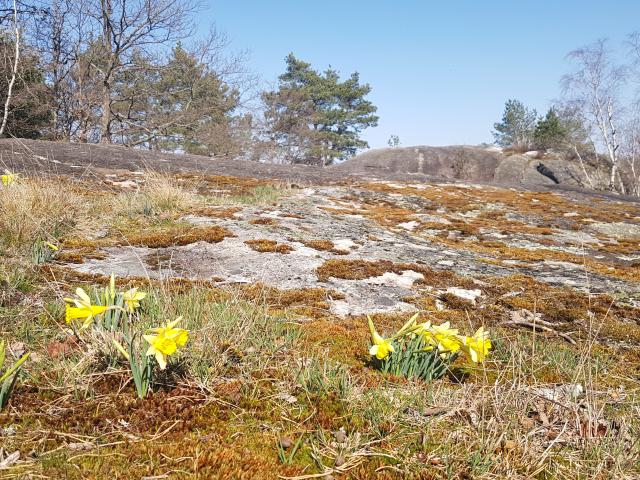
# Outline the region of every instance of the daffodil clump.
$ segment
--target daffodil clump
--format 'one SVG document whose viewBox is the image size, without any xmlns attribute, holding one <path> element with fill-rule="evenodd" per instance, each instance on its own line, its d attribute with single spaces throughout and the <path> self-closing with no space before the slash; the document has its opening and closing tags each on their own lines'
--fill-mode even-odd
<svg viewBox="0 0 640 480">
<path fill-rule="evenodd" d="M 471 364 L 478 364 L 485 360 L 491 348 L 491 342 L 488 332 L 481 326 L 473 336 L 460 335 L 459 330 L 451 327 L 450 322 L 446 322 L 440 325 L 434 325 L 429 321 L 421 323 L 417 322 L 418 314 L 416 314 L 392 336 L 384 339 L 376 330 L 371 318 L 368 319 L 372 342 L 369 352 L 373 359 L 373 364 L 382 371 L 408 377 L 418 377 L 428 380 L 439 378 L 445 374 L 451 365 L 462 353 Z"/>
<path fill-rule="evenodd" d="M 169 358 L 185 346 L 189 338 L 189 331 L 178 327 L 181 317 L 162 326 L 148 329 L 138 327 L 141 303 L 146 297 L 146 293 L 141 291 L 136 287 L 123 292 L 116 289 L 115 276 L 111 275 L 109 284 L 103 289 L 95 292 L 93 300 L 83 288 L 77 288 L 73 298 L 66 298 L 65 321 L 80 332 L 93 327 L 111 332 L 114 347 L 129 363 L 137 394 L 141 398 L 147 397 L 152 384 L 154 367 L 157 366 L 162 370 L 166 369 Z"/>
<path fill-rule="evenodd" d="M 108 285 L 102 290 L 96 292 L 93 299 L 81 288 L 77 288 L 75 292 L 75 298 L 65 298 L 66 306 L 65 321 L 72 326 L 80 325 L 80 330 L 86 329 L 96 322 L 102 327 L 113 332 L 124 330 L 136 311 L 140 306 L 140 302 L 146 297 L 146 293 L 142 292 L 135 288 L 122 292 L 116 290 L 115 281 L 115 276 L 112 274 Z"/>
</svg>

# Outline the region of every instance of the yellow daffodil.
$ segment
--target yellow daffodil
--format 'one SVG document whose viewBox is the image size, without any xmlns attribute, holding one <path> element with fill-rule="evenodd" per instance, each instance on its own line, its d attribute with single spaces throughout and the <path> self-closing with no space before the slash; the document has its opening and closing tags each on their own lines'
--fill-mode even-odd
<svg viewBox="0 0 640 480">
<path fill-rule="evenodd" d="M 491 341 L 489 337 L 489 333 L 485 331 L 483 327 L 480 327 L 472 337 L 460 337 L 462 350 L 467 354 L 473 363 L 479 363 L 483 362 L 492 346 Z"/>
<path fill-rule="evenodd" d="M 73 307 L 68 304 L 66 306 L 65 319 L 67 323 L 71 323 L 74 319 L 84 319 L 81 329 L 87 329 L 91 324 L 95 316 L 103 314 L 108 308 L 104 306 L 98 306 L 92 305 L 88 307 Z"/>
<path fill-rule="evenodd" d="M 148 356 L 154 355 L 158 364 L 163 371 L 167 365 L 167 357 L 171 355 L 177 351 L 177 345 L 175 341 L 162 335 L 152 336 L 154 335 L 144 335 L 144 339 L 150 344 L 150 346 L 146 354 Z"/>
<path fill-rule="evenodd" d="M 163 327 L 159 327 L 150 329 L 150 331 L 158 335 L 162 335 L 168 338 L 175 340 L 176 344 L 180 347 L 184 346 L 188 340 L 188 330 L 174 327 L 182 320 L 182 317 L 178 317 L 177 319 L 172 322 L 167 322 Z"/>
<path fill-rule="evenodd" d="M 398 331 L 394 336 L 394 338 L 407 334 L 411 333 L 419 327 L 416 323 L 417 318 L 419 317 L 419 313 L 415 313 Z"/>
<path fill-rule="evenodd" d="M 146 297 L 146 293 L 138 291 L 138 288 L 133 288 L 123 293 L 123 299 L 126 311 L 130 313 L 134 313 L 134 310 L 140 306 L 140 301 Z"/>
<path fill-rule="evenodd" d="M 17 175 L 5 170 L 5 174 L 1 175 L 1 181 L 3 186 L 6 187 L 10 186 L 15 182 Z"/>
<path fill-rule="evenodd" d="M 431 321 L 427 321 L 416 325 L 412 332 L 414 334 L 419 335 L 423 335 L 430 334 L 431 332 Z"/>
<path fill-rule="evenodd" d="M 184 346 L 188 340 L 188 331 L 181 328 L 174 328 L 181 319 L 180 317 L 174 321 L 166 323 L 165 326 L 151 329 L 157 335 L 144 335 L 144 339 L 151 345 L 145 354 L 148 356 L 154 355 L 162 371 L 167 367 L 167 357 L 175 353 L 179 347 Z"/>
<path fill-rule="evenodd" d="M 395 350 L 393 346 L 390 341 L 385 339 L 378 334 L 374 327 L 372 319 L 368 315 L 368 322 L 373 344 L 371 347 L 369 352 L 371 356 L 375 355 L 377 359 L 382 360 L 388 357 L 389 354 L 394 352 Z"/>
<path fill-rule="evenodd" d="M 457 336 L 458 330 L 450 328 L 450 323 L 446 322 L 441 325 L 431 325 L 430 321 L 415 326 L 414 333 L 422 336 L 427 344 L 424 350 L 429 351 L 438 348 L 438 351 L 444 354 L 454 353 L 461 349 L 461 341 Z"/>
<path fill-rule="evenodd" d="M 66 303 L 65 321 L 70 324 L 73 319 L 84 319 L 82 326 L 82 330 L 90 326 L 95 316 L 103 314 L 109 307 L 98 305 L 93 305 L 89 296 L 82 288 L 78 287 L 76 290 L 77 299 L 65 298 Z M 74 308 L 69 304 L 74 304 Z"/>
<path fill-rule="evenodd" d="M 431 330 L 434 338 L 437 343 L 438 350 L 441 352 L 454 353 L 461 349 L 461 343 L 457 335 L 459 330 L 450 328 L 450 322 L 446 322 L 441 325 L 432 325 Z"/>
</svg>

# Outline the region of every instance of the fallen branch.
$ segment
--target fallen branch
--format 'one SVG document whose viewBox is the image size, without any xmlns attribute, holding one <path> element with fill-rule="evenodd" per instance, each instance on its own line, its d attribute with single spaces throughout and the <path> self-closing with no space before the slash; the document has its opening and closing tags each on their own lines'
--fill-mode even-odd
<svg viewBox="0 0 640 480">
<path fill-rule="evenodd" d="M 535 323 L 523 320 L 511 320 L 500 323 L 503 326 L 521 326 L 541 331 L 552 333 L 562 338 L 568 342 L 574 345 L 576 344 L 576 341 L 566 333 L 560 332 L 549 326 L 550 324 L 549 322 L 545 322 L 541 320 L 536 321 Z"/>
</svg>

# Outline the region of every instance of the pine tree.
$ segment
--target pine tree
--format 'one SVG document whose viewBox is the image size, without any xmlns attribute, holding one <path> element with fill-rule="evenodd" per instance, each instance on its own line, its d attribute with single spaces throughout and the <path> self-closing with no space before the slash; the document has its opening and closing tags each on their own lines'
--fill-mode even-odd
<svg viewBox="0 0 640 480">
<path fill-rule="evenodd" d="M 531 147 L 533 140 L 533 136 L 537 119 L 537 113 L 535 109 L 529 109 L 524 106 L 522 102 L 514 99 L 509 99 L 505 104 L 505 108 L 501 122 L 494 124 L 494 132 L 495 142 L 499 145 L 505 147 L 509 147 L 520 150 L 527 150 Z"/>
<path fill-rule="evenodd" d="M 120 135 L 116 135 L 115 140 L 132 146 L 139 145 L 163 151 L 182 151 L 204 155 L 225 156 L 233 150 L 229 124 L 232 120 L 232 114 L 238 103 L 238 93 L 227 85 L 215 72 L 197 59 L 195 55 L 178 44 L 172 51 L 172 55 L 165 64 L 157 64 L 140 54 L 134 54 L 133 59 L 139 67 L 136 71 L 131 69 L 118 77 L 113 89 L 118 92 L 118 101 L 112 107 L 116 121 L 120 122 Z"/>
<path fill-rule="evenodd" d="M 279 77 L 278 90 L 263 93 L 263 99 L 267 107 L 265 115 L 273 141 L 286 148 L 288 160 L 294 163 L 310 163 L 324 166 L 353 155 L 359 149 L 368 147 L 368 143 L 359 137 L 363 129 L 377 125 L 378 118 L 375 114 L 377 108 L 365 98 L 371 91 L 369 84 L 361 84 L 358 73 L 353 73 L 347 80 L 341 81 L 338 72 L 330 68 L 321 74 L 312 68 L 310 64 L 302 61 L 291 54 L 286 58 L 287 71 Z"/>
<path fill-rule="evenodd" d="M 536 148 L 542 149 L 557 148 L 561 147 L 565 142 L 568 134 L 568 130 L 554 109 L 550 108 L 545 117 L 538 122 L 533 135 Z"/>
</svg>

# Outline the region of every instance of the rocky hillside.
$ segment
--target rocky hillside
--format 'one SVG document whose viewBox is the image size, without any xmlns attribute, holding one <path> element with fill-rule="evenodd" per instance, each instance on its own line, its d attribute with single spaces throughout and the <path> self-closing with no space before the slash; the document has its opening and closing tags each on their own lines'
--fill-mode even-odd
<svg viewBox="0 0 640 480">
<path fill-rule="evenodd" d="M 115 146 L 88 144 L 74 144 L 16 139 L 0 139 L 0 167 L 32 174 L 49 173 L 71 175 L 112 175 L 149 170 L 168 173 L 200 173 L 283 180 L 303 185 L 312 184 L 342 183 L 362 179 L 385 180 L 466 182 L 539 188 L 578 187 L 583 176 L 579 166 L 550 153 L 540 158 L 533 154 L 504 154 L 499 149 L 469 146 L 389 148 L 370 150 L 344 162 L 327 168 L 299 165 L 275 165 L 221 158 L 212 158 L 194 155 L 176 155 Z M 600 173 L 587 165 L 590 177 L 598 177 Z"/>
<path fill-rule="evenodd" d="M 464 156 L 481 158 L 456 177 L 449 168 L 461 150 L 394 150 L 394 171 L 358 172 L 370 162 L 364 155 L 332 169 L 256 165 L 131 151 L 115 147 L 56 145 L 40 142 L 2 141 L 2 161 L 20 173 L 14 185 L 0 188 L 0 337 L 8 339 L 10 362 L 29 351 L 31 355 L 7 408 L 0 412 L 0 472 L 8 478 L 154 478 L 323 479 L 470 478 L 608 478 L 602 472 L 615 471 L 618 478 L 638 478 L 640 352 L 640 204 L 635 200 L 568 189 L 490 185 L 510 160 L 495 152 L 464 150 Z M 97 296 L 115 273 L 117 289 L 137 288 L 146 295 L 125 325 L 146 330 L 178 317 L 190 340 L 154 381 L 152 395 L 136 399 L 129 366 L 114 345 L 123 335 L 98 325 L 74 331 L 66 321 L 64 302 L 79 286 Z M 383 336 L 388 337 L 417 312 L 419 319 L 473 333 L 482 326 L 491 335 L 492 347 L 484 363 L 471 365 L 457 358 L 444 377 L 428 381 L 383 374 L 372 364 L 367 316 L 371 316 Z M 465 174 L 487 183 L 462 181 Z M 426 180 L 433 174 L 449 181 Z"/>
<path fill-rule="evenodd" d="M 413 147 L 374 149 L 367 151 L 335 167 L 336 169 L 351 175 L 384 176 L 407 180 L 418 180 L 426 178 L 453 181 L 463 181 L 518 186 L 554 186 L 579 187 L 584 177 L 579 163 L 568 161 L 558 155 L 551 153 L 542 155 L 538 152 L 519 154 L 506 153 L 494 147 L 455 146 L 439 147 L 417 146 Z M 597 177 L 606 172 L 599 172 L 590 165 L 584 166 L 591 177 Z"/>
</svg>

